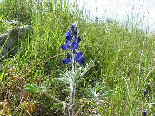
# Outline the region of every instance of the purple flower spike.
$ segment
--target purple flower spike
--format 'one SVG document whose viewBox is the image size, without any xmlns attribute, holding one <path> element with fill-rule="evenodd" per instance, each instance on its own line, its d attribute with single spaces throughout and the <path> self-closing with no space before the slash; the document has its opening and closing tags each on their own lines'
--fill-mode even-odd
<svg viewBox="0 0 155 116">
<path fill-rule="evenodd" d="M 71 43 L 71 49 L 73 53 L 74 55 L 75 53 L 79 47 L 78 43 L 74 41 L 74 42 Z"/>
<path fill-rule="evenodd" d="M 71 34 L 69 33 L 71 32 L 67 32 L 66 35 L 66 39 L 70 41 L 72 38 Z"/>
<path fill-rule="evenodd" d="M 62 60 L 62 61 L 64 64 L 68 64 L 68 63 L 73 61 L 71 60 L 76 61 L 74 62 L 73 63 L 74 67 L 76 65 L 74 64 L 78 62 L 81 66 L 85 61 L 85 58 L 82 52 L 78 52 L 79 46 L 80 41 L 81 43 L 81 38 L 80 36 L 76 36 L 78 35 L 77 32 L 78 34 L 77 24 L 78 23 L 74 22 L 69 30 L 66 34 L 66 44 L 61 46 L 61 48 L 64 50 L 68 50 L 69 48 L 72 52 L 73 58 L 70 58 L 70 56 L 68 52 L 67 54 L 67 58 Z"/>
<path fill-rule="evenodd" d="M 62 62 L 65 64 L 67 64 L 72 61 L 71 60 L 69 53 L 67 53 L 67 59 L 63 59 Z"/>
<path fill-rule="evenodd" d="M 85 59 L 82 52 L 78 52 L 75 57 L 75 61 L 77 61 L 81 66 L 85 61 Z"/>
</svg>

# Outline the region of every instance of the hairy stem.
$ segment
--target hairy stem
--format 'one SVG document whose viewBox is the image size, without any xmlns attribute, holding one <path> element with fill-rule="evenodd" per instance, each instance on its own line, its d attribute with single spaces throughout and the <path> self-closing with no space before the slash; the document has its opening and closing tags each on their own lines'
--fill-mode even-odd
<svg viewBox="0 0 155 116">
<path fill-rule="evenodd" d="M 76 84 L 71 83 L 70 86 L 71 90 L 70 97 L 70 101 L 69 112 L 69 116 L 74 116 L 74 112 L 75 100 L 75 96 Z"/>
<path fill-rule="evenodd" d="M 69 111 L 69 116 L 74 116 L 74 112 L 75 98 L 76 84 L 77 83 L 70 83 L 70 87 L 71 91 L 70 96 L 70 105 L 68 109 Z M 72 53 L 72 60 L 73 58 L 72 67 L 72 71 L 75 72 L 75 67 L 76 69 L 75 62 L 75 54 Z M 73 78 L 73 80 L 74 80 L 74 79 Z"/>
</svg>

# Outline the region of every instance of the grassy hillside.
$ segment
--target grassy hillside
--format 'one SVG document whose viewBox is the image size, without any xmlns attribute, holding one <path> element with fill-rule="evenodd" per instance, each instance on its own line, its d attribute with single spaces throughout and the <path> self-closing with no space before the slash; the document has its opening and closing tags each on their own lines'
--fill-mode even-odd
<svg viewBox="0 0 155 116">
<path fill-rule="evenodd" d="M 62 59 L 66 58 L 66 53 L 61 49 L 61 45 L 65 42 L 65 35 L 74 21 L 76 21 L 78 25 L 79 33 L 82 39 L 80 46 L 80 51 L 83 51 L 86 61 L 84 65 L 88 63 L 91 59 L 95 62 L 95 66 L 90 69 L 83 78 L 83 81 L 77 84 L 76 97 L 76 104 L 75 113 L 79 111 L 78 115 L 85 116 L 89 116 L 96 112 L 104 116 L 140 116 L 142 109 L 147 111 L 147 115 L 151 116 L 155 115 L 155 74 L 154 70 L 155 64 L 155 40 L 153 35 L 144 32 L 136 27 L 136 26 L 131 30 L 115 21 L 111 21 L 108 23 L 100 22 L 96 23 L 87 21 L 83 19 L 82 11 L 77 8 L 76 5 L 71 5 L 65 0 L 64 2 L 57 0 L 45 0 L 48 2 L 35 2 L 35 0 L 2 0 L 0 7 L 0 16 L 1 20 L 9 20 L 11 19 L 20 21 L 21 25 L 28 24 L 32 25 L 33 29 L 33 33 L 29 39 L 20 40 L 15 44 L 18 49 L 17 54 L 11 54 L 11 56 L 6 55 L 0 65 L 0 71 L 1 73 L 0 78 L 2 78 L 0 85 L 0 101 L 2 105 L 0 107 L 0 114 L 21 115 L 19 116 L 28 115 L 33 115 L 54 116 L 67 115 L 67 109 L 64 109 L 62 105 L 53 105 L 58 102 L 48 96 L 50 95 L 55 97 L 61 101 L 65 101 L 68 102 L 69 97 L 69 92 L 64 91 L 69 84 L 61 84 L 53 83 L 51 79 L 60 77 L 58 70 L 69 70 L 71 69 L 69 65 L 67 66 L 62 63 Z M 105 100 L 101 100 L 99 104 L 90 102 L 90 98 L 86 95 L 83 89 L 91 85 L 92 87 L 99 83 L 104 83 L 108 90 L 115 90 L 115 96 L 106 98 Z M 50 81 L 50 91 L 47 91 L 48 95 L 41 93 L 28 93 L 23 91 L 24 87 L 27 83 L 40 85 L 47 77 Z M 11 27 L 0 21 L 0 32 L 1 34 Z M 148 92 L 144 98 L 144 92 L 147 88 Z M 4 108 L 4 103 L 8 105 Z M 144 101 L 144 107 L 142 107 Z"/>
</svg>

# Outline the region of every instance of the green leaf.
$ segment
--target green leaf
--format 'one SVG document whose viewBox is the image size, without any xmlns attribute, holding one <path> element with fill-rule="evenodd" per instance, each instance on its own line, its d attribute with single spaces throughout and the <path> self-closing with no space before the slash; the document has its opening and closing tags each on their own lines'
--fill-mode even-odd
<svg viewBox="0 0 155 116">
<path fill-rule="evenodd" d="M 62 83 L 72 83 L 71 79 L 70 78 L 66 78 L 62 77 L 64 78 L 53 78 L 53 82 Z"/>
<path fill-rule="evenodd" d="M 82 76 L 89 70 L 90 70 L 90 68 L 94 66 L 94 61 L 91 60 L 88 64 L 87 63 L 84 69 L 83 67 L 83 73 L 81 73 L 81 77 Z"/>
<path fill-rule="evenodd" d="M 58 72 L 61 74 L 59 75 L 64 75 L 64 72 L 62 70 L 58 69 Z"/>
<path fill-rule="evenodd" d="M 113 90 L 109 90 L 108 93 L 114 93 L 114 91 Z"/>
<path fill-rule="evenodd" d="M 37 91 L 30 89 L 24 89 L 24 92 L 30 92 L 35 93 Z"/>
<path fill-rule="evenodd" d="M 70 94 L 71 90 L 70 87 L 67 86 L 65 89 L 62 89 L 66 92 L 69 92 Z"/>
<path fill-rule="evenodd" d="M 35 84 L 31 84 L 32 87 L 37 90 L 39 87 Z"/>
<path fill-rule="evenodd" d="M 86 94 L 92 98 L 96 98 L 95 97 L 93 90 L 94 89 L 88 88 L 86 89 L 85 90 Z"/>
<path fill-rule="evenodd" d="M 4 69 L 2 73 L 0 76 L 0 83 L 2 81 L 5 71 Z"/>
<path fill-rule="evenodd" d="M 27 92 L 44 92 L 46 88 L 44 87 L 39 87 L 35 84 L 30 84 L 32 85 L 28 84 L 24 86 L 26 87 L 25 88 L 24 91 Z"/>
<path fill-rule="evenodd" d="M 101 89 L 101 87 L 102 89 L 105 84 L 105 82 L 103 82 L 103 83 L 99 85 L 96 89 L 96 91 L 102 90 Z"/>
<path fill-rule="evenodd" d="M 73 77 L 74 81 L 75 84 L 77 79 L 78 81 L 78 77 L 79 78 L 81 73 L 81 69 L 79 69 L 75 72 L 75 76 Z"/>
<path fill-rule="evenodd" d="M 33 88 L 31 84 L 27 84 L 26 86 L 25 84 L 25 88 L 26 88 L 30 89 L 35 90 L 34 86 Z"/>
<path fill-rule="evenodd" d="M 50 109 L 56 108 L 60 108 L 61 105 L 63 105 L 62 101 L 61 103 L 56 103 L 50 107 L 52 108 Z"/>
<path fill-rule="evenodd" d="M 105 97 L 110 97 L 114 96 L 114 91 L 111 90 L 109 91 L 104 94 L 99 96 L 100 100 L 101 99 Z"/>
<path fill-rule="evenodd" d="M 101 94 L 105 91 L 106 91 L 107 87 L 105 86 L 103 87 L 99 90 L 100 95 Z"/>
<path fill-rule="evenodd" d="M 39 87 L 37 85 L 33 84 L 29 85 L 31 84 L 27 84 L 26 86 L 25 84 L 25 88 L 24 91 L 27 92 L 38 92 L 39 88 L 38 90 Z"/>
<path fill-rule="evenodd" d="M 43 86 L 48 87 L 49 85 L 49 79 L 47 79 L 43 82 Z"/>
<path fill-rule="evenodd" d="M 38 92 L 43 92 L 47 89 L 44 87 L 39 87 L 38 90 Z"/>
<path fill-rule="evenodd" d="M 88 101 L 89 103 L 95 106 L 104 111 L 106 109 L 102 108 L 99 104 L 98 106 L 97 104 L 90 101 Z"/>
</svg>

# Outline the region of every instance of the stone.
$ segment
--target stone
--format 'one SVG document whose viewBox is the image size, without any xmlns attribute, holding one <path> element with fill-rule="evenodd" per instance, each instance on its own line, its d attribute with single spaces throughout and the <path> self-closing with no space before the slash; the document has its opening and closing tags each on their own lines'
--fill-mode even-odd
<svg viewBox="0 0 155 116">
<path fill-rule="evenodd" d="M 2 59 L 1 57 L 4 57 L 8 52 L 10 50 L 14 47 L 14 42 L 18 40 L 18 39 L 27 38 L 29 37 L 27 36 L 30 36 L 33 30 L 31 25 L 24 25 L 22 26 L 16 27 L 8 30 L 2 34 L 0 36 L 0 60 Z"/>
</svg>

